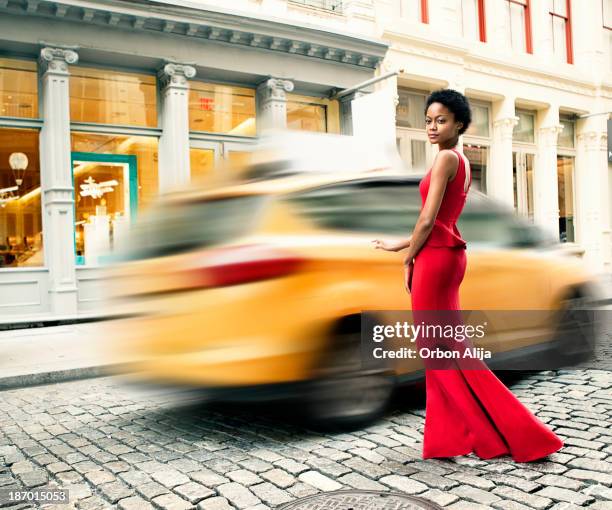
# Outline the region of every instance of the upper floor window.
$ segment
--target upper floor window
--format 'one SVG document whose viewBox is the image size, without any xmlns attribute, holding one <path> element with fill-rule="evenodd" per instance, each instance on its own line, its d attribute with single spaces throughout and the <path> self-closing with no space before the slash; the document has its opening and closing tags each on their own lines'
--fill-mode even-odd
<svg viewBox="0 0 612 510">
<path fill-rule="evenodd" d="M 256 136 L 256 120 L 255 89 L 218 84 L 191 81 L 189 95 L 189 124 L 190 130 L 248 136 Z"/>
<path fill-rule="evenodd" d="M 128 72 L 79 67 L 71 67 L 70 86 L 70 114 L 72 122 L 83 122 L 151 127 L 157 127 L 157 93 L 155 76 Z"/>
<path fill-rule="evenodd" d="M 519 118 L 518 122 L 513 131 L 513 140 L 518 142 L 535 143 L 535 113 L 524 111 L 517 111 L 516 114 Z"/>
<path fill-rule="evenodd" d="M 428 8 L 428 0 L 398 0 L 399 6 L 399 17 L 409 19 L 415 21 L 419 21 L 423 23 L 429 23 Z"/>
<path fill-rule="evenodd" d="M 38 113 L 37 70 L 35 61 L 28 61 L 0 58 L 0 117 L 11 117 L 38 118 Z"/>
<path fill-rule="evenodd" d="M 532 53 L 531 21 L 530 8 L 530 0 L 502 0 L 505 20 L 505 36 L 507 44 L 514 50 Z"/>
<path fill-rule="evenodd" d="M 562 62 L 573 63 L 572 37 L 571 24 L 571 15 L 570 0 L 549 0 L 549 11 L 550 15 L 554 54 L 557 60 Z"/>
<path fill-rule="evenodd" d="M 486 24 L 484 0 L 461 0 L 462 16 L 462 22 L 463 36 L 469 40 L 476 41 L 486 42 Z"/>
<path fill-rule="evenodd" d="M 489 122 L 489 107 L 485 105 L 476 103 L 470 100 L 472 113 L 472 122 L 466 131 L 466 135 L 485 137 L 490 137 Z"/>
<path fill-rule="evenodd" d="M 341 13 L 343 9 L 343 0 L 289 0 L 289 3 L 300 5 L 308 7 L 313 7 L 329 11 L 337 12 Z"/>
<path fill-rule="evenodd" d="M 559 147 L 571 148 L 575 148 L 575 122 L 571 116 L 567 115 L 561 115 L 560 118 L 560 123 L 563 127 L 563 129 L 559 135 L 558 139 L 558 143 Z"/>
</svg>

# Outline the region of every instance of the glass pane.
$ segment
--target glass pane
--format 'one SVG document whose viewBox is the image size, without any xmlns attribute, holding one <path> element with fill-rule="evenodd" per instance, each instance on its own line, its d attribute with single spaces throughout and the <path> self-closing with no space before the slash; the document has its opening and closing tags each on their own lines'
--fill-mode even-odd
<svg viewBox="0 0 612 510">
<path fill-rule="evenodd" d="M 476 136 L 489 137 L 489 109 L 485 106 L 471 104 L 472 114 L 472 121 L 466 133 L 467 134 Z"/>
<path fill-rule="evenodd" d="M 463 36 L 467 39 L 473 41 L 478 41 L 480 38 L 479 31 L 478 8 L 478 0 L 462 0 L 462 22 Z"/>
<path fill-rule="evenodd" d="M 551 16 L 552 24 L 553 48 L 556 60 L 560 62 L 567 62 L 566 37 L 565 20 L 557 16 Z"/>
<path fill-rule="evenodd" d="M 607 28 L 612 28 L 612 0 L 602 0 L 603 6 L 603 16 L 604 26 L 609 27 Z"/>
<path fill-rule="evenodd" d="M 399 101 L 396 112 L 396 126 L 420 129 L 425 129 L 425 106 L 426 96 L 422 94 L 418 94 L 412 93 L 400 87 L 398 90 Z"/>
<path fill-rule="evenodd" d="M 191 182 L 202 182 L 209 176 L 210 176 L 215 166 L 215 153 L 213 149 L 206 149 L 190 148 L 190 160 Z"/>
<path fill-rule="evenodd" d="M 534 190 L 533 186 L 534 154 L 525 154 L 525 171 L 526 175 L 527 211 L 527 216 L 532 222 L 534 218 Z"/>
<path fill-rule="evenodd" d="M 574 146 L 574 136 L 575 122 L 570 120 L 564 119 L 559 120 L 562 126 L 563 124 L 563 129 L 559 135 L 559 146 L 573 148 Z"/>
<path fill-rule="evenodd" d="M 400 235 L 411 231 L 414 227 L 420 211 L 421 201 L 417 185 L 390 185 L 379 181 L 361 184 L 345 184 L 290 194 L 288 200 L 296 207 L 298 212 L 322 228 L 353 231 L 386 233 Z"/>
<path fill-rule="evenodd" d="M 0 58 L 0 116 L 30 118 L 38 118 L 37 71 L 35 62 L 8 59 Z"/>
<path fill-rule="evenodd" d="M 0 267 L 43 266 L 44 262 L 41 205 L 39 149 L 39 135 L 37 130 L 13 129 L 2 129 L 0 131 Z"/>
<path fill-rule="evenodd" d="M 411 170 L 424 173 L 426 169 L 426 141 L 414 140 L 410 140 L 411 150 Z"/>
<path fill-rule="evenodd" d="M 256 136 L 256 116 L 255 93 L 253 89 L 216 84 L 197 82 L 190 82 L 189 101 L 189 129 L 195 131 L 202 131 L 247 136 Z"/>
<path fill-rule="evenodd" d="M 159 194 L 158 171 L 158 140 L 154 137 L 97 134 L 91 133 L 72 133 L 72 151 L 77 152 L 130 155 L 136 156 L 138 191 L 138 204 L 139 210 L 147 207 L 156 200 Z"/>
<path fill-rule="evenodd" d="M 567 9 L 566 11 L 567 4 L 567 0 L 552 0 L 551 3 L 551 12 L 553 12 L 561 16 L 567 16 Z"/>
<path fill-rule="evenodd" d="M 514 127 L 513 134 L 513 140 L 518 141 L 533 143 L 534 141 L 534 133 L 535 115 L 533 114 L 522 112 L 517 112 L 516 114 L 519 118 L 518 124 Z"/>
<path fill-rule="evenodd" d="M 399 0 L 399 17 L 420 22 L 421 20 L 421 0 Z"/>
<path fill-rule="evenodd" d="M 510 20 L 512 47 L 514 50 L 521 51 L 526 51 L 525 17 L 525 7 L 512 2 L 510 2 L 509 5 L 510 13 L 509 11 Z"/>
<path fill-rule="evenodd" d="M 557 156 L 558 187 L 559 215 L 559 229 L 561 242 L 575 242 L 574 229 L 574 193 L 573 189 L 574 157 Z"/>
<path fill-rule="evenodd" d="M 109 124 L 157 127 L 156 88 L 156 80 L 154 76 L 105 70 L 76 67 L 70 67 L 70 110 L 71 120 L 75 122 L 87 122 Z"/>
<path fill-rule="evenodd" d="M 476 189 L 485 193 L 487 192 L 486 180 L 487 176 L 488 147 L 468 144 L 464 144 L 463 149 L 464 154 L 468 159 L 470 163 L 471 175 L 472 178 L 471 189 Z"/>
<path fill-rule="evenodd" d="M 104 163 L 95 163 L 75 160 L 73 169 L 75 196 L 75 238 L 77 261 L 84 264 L 96 265 L 104 261 L 104 257 L 109 255 L 126 239 L 130 218 L 129 164 L 123 163 L 118 164 Z"/>
<path fill-rule="evenodd" d="M 513 200 L 515 212 L 520 213 L 519 192 L 519 182 L 518 171 L 519 173 L 517 162 L 517 153 L 513 152 L 512 156 L 513 168 L 513 192 L 514 202 Z"/>
<path fill-rule="evenodd" d="M 287 102 L 287 125 L 288 129 L 319 132 L 327 132 L 327 124 L 326 120 L 327 112 L 327 107 L 324 105 L 302 101 L 289 99 Z"/>
</svg>

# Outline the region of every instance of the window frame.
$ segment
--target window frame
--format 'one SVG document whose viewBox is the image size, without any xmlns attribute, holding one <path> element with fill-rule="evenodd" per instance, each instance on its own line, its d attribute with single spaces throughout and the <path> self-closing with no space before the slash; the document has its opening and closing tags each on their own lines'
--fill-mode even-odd
<svg viewBox="0 0 612 510">
<path fill-rule="evenodd" d="M 550 10 L 549 11 L 549 15 L 551 18 L 551 23 L 555 17 L 565 20 L 566 55 L 566 61 L 569 65 L 574 63 L 573 58 L 572 26 L 571 1 L 569 0 L 565 0 L 566 6 L 566 15 L 564 16 L 555 12 L 554 11 L 554 7 L 555 3 L 553 0 L 552 7 L 553 5 L 553 11 Z M 554 26 L 552 31 L 553 47 L 554 45 Z M 603 8 L 603 2 L 602 4 L 602 10 Z"/>
<path fill-rule="evenodd" d="M 522 6 L 524 10 L 525 36 L 525 46 L 527 54 L 533 54 L 532 36 L 531 17 L 531 0 L 505 0 L 507 4 L 514 4 Z"/>
<path fill-rule="evenodd" d="M 607 26 L 606 24 L 606 20 L 605 15 L 606 13 L 604 9 L 604 2 L 607 0 L 602 0 L 602 4 L 601 2 L 602 8 L 602 22 L 603 28 L 608 30 L 612 30 L 612 26 Z"/>
</svg>

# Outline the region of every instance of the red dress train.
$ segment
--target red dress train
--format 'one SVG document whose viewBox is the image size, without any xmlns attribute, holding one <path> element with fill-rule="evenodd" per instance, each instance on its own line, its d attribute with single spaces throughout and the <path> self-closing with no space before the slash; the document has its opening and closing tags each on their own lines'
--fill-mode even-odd
<svg viewBox="0 0 612 510">
<path fill-rule="evenodd" d="M 462 370 L 457 364 L 451 369 L 430 369 L 431 363 L 424 359 L 426 376 L 426 414 L 422 458 L 463 456 L 472 452 L 484 459 L 510 454 L 515 462 L 525 462 L 542 458 L 560 449 L 564 442 L 522 404 L 513 394 L 481 360 L 472 360 L 481 365 L 480 369 Z M 411 298 L 415 324 L 420 311 L 430 310 L 447 311 L 460 311 L 459 288 L 466 270 L 466 245 L 456 225 L 466 200 L 465 183 L 467 169 L 463 155 L 454 150 L 459 159 L 457 174 L 448 184 L 432 231 L 426 242 L 415 258 L 412 280 Z M 423 205 L 428 193 L 431 173 L 431 169 L 422 180 L 419 187 Z M 425 345 L 422 339 L 417 341 L 418 347 Z"/>
</svg>

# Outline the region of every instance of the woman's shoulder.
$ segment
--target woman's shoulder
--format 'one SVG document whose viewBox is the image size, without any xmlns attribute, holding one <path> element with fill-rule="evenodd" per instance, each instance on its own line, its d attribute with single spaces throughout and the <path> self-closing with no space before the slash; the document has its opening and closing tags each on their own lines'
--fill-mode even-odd
<svg viewBox="0 0 612 510">
<path fill-rule="evenodd" d="M 432 167 L 432 171 L 444 174 L 448 178 L 452 179 L 456 174 L 460 160 L 458 154 L 451 149 L 444 149 L 439 151 L 434 160 Z"/>
</svg>

